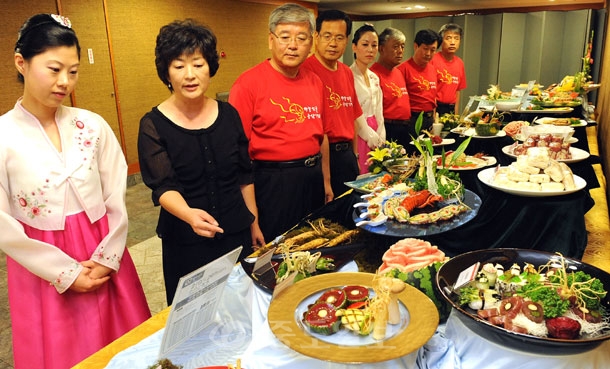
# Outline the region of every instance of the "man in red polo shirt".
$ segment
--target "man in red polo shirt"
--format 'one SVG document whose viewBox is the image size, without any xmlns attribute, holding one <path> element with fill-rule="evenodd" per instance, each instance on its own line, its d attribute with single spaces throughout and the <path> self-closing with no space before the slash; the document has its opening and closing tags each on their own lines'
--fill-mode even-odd
<svg viewBox="0 0 610 369">
<path fill-rule="evenodd" d="M 434 55 L 432 62 L 436 69 L 438 78 L 437 91 L 437 106 L 436 111 L 440 117 L 446 113 L 456 114 L 456 104 L 459 100 L 459 91 L 466 88 L 466 78 L 464 64 L 461 58 L 455 55 L 460 46 L 461 39 L 463 36 L 463 30 L 458 24 L 449 23 L 442 26 L 439 32 L 441 40 L 441 51 Z"/>
<path fill-rule="evenodd" d="M 317 75 L 300 67 L 309 54 L 313 42 L 312 37 L 315 27 L 315 20 L 312 12 L 302 6 L 294 4 L 285 4 L 273 10 L 270 16 L 268 42 L 272 57 L 244 72 L 235 82 L 230 91 L 229 102 L 238 110 L 249 145 L 250 156 L 253 161 L 255 195 L 260 227 L 267 241 L 277 237 L 299 222 L 303 217 L 324 204 L 325 198 L 333 198 L 329 179 L 323 177 L 320 153 L 325 131 L 323 120 L 325 102 L 323 94 L 324 85 Z"/>
<path fill-rule="evenodd" d="M 379 43 L 378 48 L 379 54 L 377 62 L 373 64 L 370 68 L 380 79 L 380 84 L 383 94 L 383 114 L 387 140 L 396 142 L 406 147 L 411 140 L 410 134 L 408 128 L 410 123 L 411 111 L 409 96 L 403 74 L 396 67 L 402 62 L 406 38 L 400 30 L 390 27 L 383 30 L 379 37 Z"/>
<path fill-rule="evenodd" d="M 437 77 L 436 70 L 430 62 L 435 54 L 439 41 L 439 37 L 437 33 L 430 29 L 418 31 L 415 37 L 414 44 L 414 53 L 412 57 L 398 66 L 405 78 L 406 84 L 410 99 L 411 109 L 411 122 L 414 124 L 420 114 L 423 113 L 423 129 L 429 129 L 434 121 L 434 116 L 436 105 L 436 99 Z"/>
<path fill-rule="evenodd" d="M 329 160 L 331 184 L 334 196 L 338 196 L 350 189 L 343 183 L 355 180 L 359 172 L 357 157 L 357 148 L 355 144 L 355 122 L 360 116 L 364 124 L 368 127 L 362 116 L 362 111 L 355 91 L 353 74 L 349 67 L 339 61 L 345 50 L 352 27 L 352 22 L 348 15 L 338 10 L 329 10 L 320 12 L 316 20 L 316 51 L 303 64 L 303 68 L 310 70 L 319 76 L 324 85 L 326 111 L 325 118 L 327 129 L 326 133 L 329 143 Z M 372 132 L 371 139 L 379 136 L 369 127 Z"/>
</svg>

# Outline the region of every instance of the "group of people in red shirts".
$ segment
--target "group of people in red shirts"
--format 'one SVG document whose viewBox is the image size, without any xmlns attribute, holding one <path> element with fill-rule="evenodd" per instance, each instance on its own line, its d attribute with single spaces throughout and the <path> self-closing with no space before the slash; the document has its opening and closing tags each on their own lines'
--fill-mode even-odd
<svg viewBox="0 0 610 369">
<path fill-rule="evenodd" d="M 269 23 L 269 44 L 271 58 L 244 72 L 235 82 L 230 91 L 229 101 L 238 111 L 250 144 L 249 153 L 253 162 L 259 225 L 265 237 L 280 235 L 313 210 L 347 191 L 345 182 L 355 180 L 363 165 L 358 163 L 358 140 L 363 140 L 372 150 L 391 139 L 406 146 L 415 132 L 414 123 L 421 112 L 424 116 L 424 129 L 432 125 L 436 108 L 454 112 L 458 91 L 466 87 L 463 61 L 456 56 L 463 30 L 456 24 L 444 25 L 439 34 L 432 30 L 420 30 L 415 37 L 413 57 L 402 63 L 405 41 L 404 33 L 390 27 L 378 35 L 379 59 L 369 68 L 377 77 L 382 91 L 383 121 L 377 123 L 385 129 L 371 128 L 359 103 L 354 84 L 354 72 L 339 60 L 343 55 L 352 26 L 349 16 L 338 10 L 321 11 L 315 21 L 310 11 L 296 4 L 285 4 L 272 11 Z"/>
</svg>

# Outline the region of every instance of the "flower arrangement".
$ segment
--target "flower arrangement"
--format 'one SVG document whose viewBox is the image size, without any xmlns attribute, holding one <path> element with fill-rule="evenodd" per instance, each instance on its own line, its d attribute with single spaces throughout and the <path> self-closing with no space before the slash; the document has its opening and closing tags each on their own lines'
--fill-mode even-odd
<svg viewBox="0 0 610 369">
<path fill-rule="evenodd" d="M 459 124 L 459 115 L 450 113 L 444 113 L 439 119 L 440 123 L 444 124 L 443 129 L 444 131 L 448 131 L 452 129 L 457 127 Z"/>
<path fill-rule="evenodd" d="M 387 141 L 381 146 L 376 148 L 368 153 L 369 158 L 367 159 L 368 169 L 370 173 L 376 174 L 380 173 L 384 169 L 383 162 L 392 159 L 397 159 L 405 157 L 406 151 L 403 146 L 393 141 Z"/>
<path fill-rule="evenodd" d="M 591 56 L 593 45 L 594 32 L 592 29 L 591 33 L 584 56 L 582 59 L 582 70 L 574 75 L 574 91 L 581 93 L 586 91 L 587 84 L 591 81 L 592 78 L 590 74 L 591 70 L 591 66 L 594 61 Z"/>
</svg>

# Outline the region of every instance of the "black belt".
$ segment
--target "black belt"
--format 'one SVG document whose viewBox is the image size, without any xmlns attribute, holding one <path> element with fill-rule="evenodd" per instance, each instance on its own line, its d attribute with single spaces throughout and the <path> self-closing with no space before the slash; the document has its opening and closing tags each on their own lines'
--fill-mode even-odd
<svg viewBox="0 0 610 369">
<path fill-rule="evenodd" d="M 391 119 L 384 119 L 384 124 L 393 124 L 404 125 L 408 125 L 410 122 L 410 120 Z"/>
<path fill-rule="evenodd" d="M 329 145 L 330 150 L 340 152 L 340 151 L 344 151 L 351 150 L 352 146 L 352 143 L 347 141 L 343 142 L 339 142 L 331 143 Z"/>
<path fill-rule="evenodd" d="M 265 161 L 253 160 L 255 167 L 264 168 L 281 168 L 304 167 L 312 167 L 316 166 L 322 156 L 319 152 L 318 154 L 308 157 L 296 160 L 290 161 Z"/>
<path fill-rule="evenodd" d="M 432 111 L 424 111 L 423 113 L 423 117 L 426 118 L 433 118 L 434 116 L 434 112 Z M 411 113 L 411 117 L 413 118 L 417 118 L 421 112 L 417 111 L 412 111 Z"/>
<path fill-rule="evenodd" d="M 437 106 L 440 107 L 448 108 L 450 110 L 455 110 L 455 103 L 447 103 L 437 102 Z"/>
</svg>

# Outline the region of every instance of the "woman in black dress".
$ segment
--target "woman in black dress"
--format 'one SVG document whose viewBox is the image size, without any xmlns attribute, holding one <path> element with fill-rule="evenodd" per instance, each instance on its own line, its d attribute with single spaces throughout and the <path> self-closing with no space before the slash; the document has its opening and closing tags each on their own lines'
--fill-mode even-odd
<svg viewBox="0 0 610 369">
<path fill-rule="evenodd" d="M 171 92 L 169 97 L 143 116 L 140 122 L 138 141 L 139 162 L 144 183 L 152 189 L 152 199 L 155 206 L 162 205 L 156 232 L 162 240 L 163 263 L 167 302 L 172 303 L 180 277 L 212 261 L 239 246 L 244 246 L 240 258 L 248 255 L 257 247 L 265 244 L 258 224 L 251 163 L 248 153 L 248 145 L 238 113 L 231 105 L 205 96 L 211 80 L 219 67 L 215 36 L 211 30 L 190 20 L 174 22 L 162 27 L 156 41 L 155 60 L 158 75 Z"/>
</svg>

